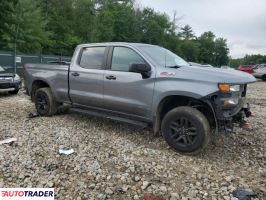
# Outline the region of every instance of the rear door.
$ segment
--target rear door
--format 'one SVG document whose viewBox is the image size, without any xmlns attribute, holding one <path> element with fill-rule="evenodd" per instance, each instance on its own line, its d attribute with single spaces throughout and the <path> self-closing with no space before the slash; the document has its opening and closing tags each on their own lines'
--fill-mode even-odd
<svg viewBox="0 0 266 200">
<path fill-rule="evenodd" d="M 73 103 L 84 106 L 95 107 L 103 107 L 103 81 L 104 71 L 106 64 L 107 51 L 107 47 L 103 46 L 90 46 L 81 49 L 79 57 L 77 63 L 72 63 L 70 70 L 69 79 L 69 84 L 70 92 L 69 90 L 70 97 Z"/>
<path fill-rule="evenodd" d="M 105 108 L 114 111 L 118 112 L 148 119 L 151 117 L 151 109 L 153 96 L 153 92 L 155 76 L 153 72 L 149 78 L 143 78 L 141 74 L 137 73 L 129 72 L 129 68 L 130 64 L 147 64 L 143 57 L 133 49 L 126 47 L 121 46 L 117 46 L 110 49 L 109 56 L 108 68 L 105 72 L 104 77 L 104 104 Z"/>
</svg>

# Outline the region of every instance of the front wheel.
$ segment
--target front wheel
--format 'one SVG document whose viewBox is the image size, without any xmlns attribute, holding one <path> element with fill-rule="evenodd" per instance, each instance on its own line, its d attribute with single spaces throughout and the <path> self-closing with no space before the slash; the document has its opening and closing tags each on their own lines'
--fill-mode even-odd
<svg viewBox="0 0 266 200">
<path fill-rule="evenodd" d="M 166 113 L 168 114 L 163 118 L 161 130 L 164 137 L 167 143 L 177 151 L 184 153 L 191 153 L 195 154 L 198 153 L 206 147 L 209 143 L 211 138 L 210 133 L 211 135 L 210 127 L 209 123 L 207 119 L 201 112 L 194 108 L 188 107 L 178 107 Z"/>
<path fill-rule="evenodd" d="M 50 88 L 41 88 L 37 90 L 34 96 L 35 98 L 35 106 L 37 111 L 39 115 L 44 116 L 49 116 L 54 115 L 57 111 L 59 105 L 55 100 L 52 94 L 52 92 Z"/>
</svg>

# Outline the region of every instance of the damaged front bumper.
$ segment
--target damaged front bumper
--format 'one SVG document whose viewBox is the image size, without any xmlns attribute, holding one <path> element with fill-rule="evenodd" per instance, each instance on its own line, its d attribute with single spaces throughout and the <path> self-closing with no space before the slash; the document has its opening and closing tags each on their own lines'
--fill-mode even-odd
<svg viewBox="0 0 266 200">
<path fill-rule="evenodd" d="M 238 126 L 242 127 L 246 124 L 246 119 L 250 117 L 252 114 L 250 110 L 250 106 L 246 99 L 246 94 L 247 86 L 243 85 L 240 91 L 236 92 L 226 93 L 218 92 L 210 96 L 212 106 L 215 113 L 218 133 L 219 132 L 224 131 L 228 132 L 229 131 L 233 131 L 235 125 L 240 125 Z"/>
</svg>

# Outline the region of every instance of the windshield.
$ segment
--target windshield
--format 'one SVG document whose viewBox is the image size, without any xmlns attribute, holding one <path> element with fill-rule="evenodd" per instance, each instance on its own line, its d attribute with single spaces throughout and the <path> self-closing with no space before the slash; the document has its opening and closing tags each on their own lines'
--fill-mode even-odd
<svg viewBox="0 0 266 200">
<path fill-rule="evenodd" d="M 157 46 L 140 46 L 141 51 L 142 50 L 157 63 L 161 66 L 166 67 L 174 67 L 189 66 L 189 63 L 188 63 L 180 57 L 168 50 L 164 48 Z"/>
</svg>

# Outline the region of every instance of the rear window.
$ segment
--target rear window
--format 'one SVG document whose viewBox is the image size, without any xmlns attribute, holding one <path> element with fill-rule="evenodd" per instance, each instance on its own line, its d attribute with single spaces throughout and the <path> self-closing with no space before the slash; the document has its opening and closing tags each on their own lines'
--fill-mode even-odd
<svg viewBox="0 0 266 200">
<path fill-rule="evenodd" d="M 107 47 L 88 47 L 83 49 L 80 61 L 80 66 L 84 68 L 91 69 L 103 69 L 103 64 L 105 49 Z"/>
</svg>

